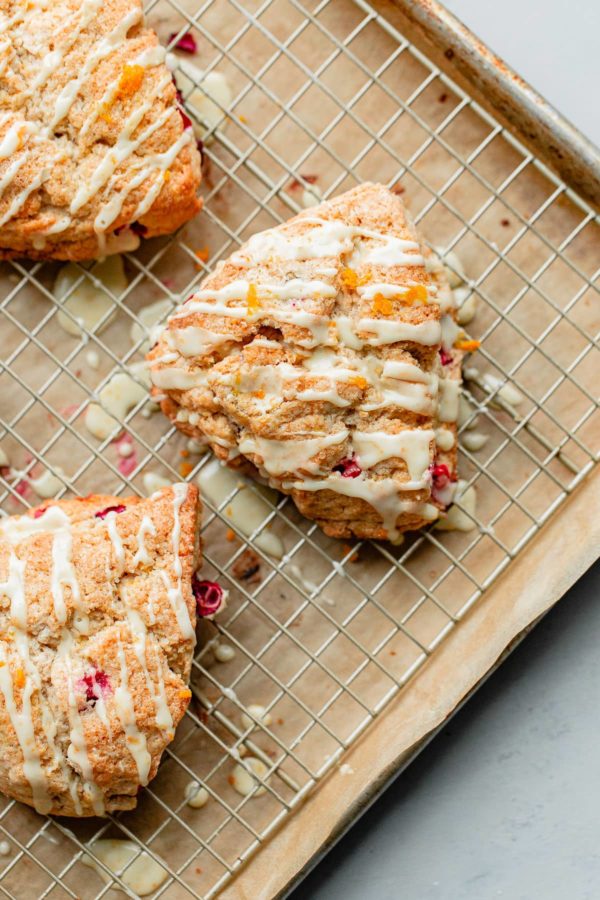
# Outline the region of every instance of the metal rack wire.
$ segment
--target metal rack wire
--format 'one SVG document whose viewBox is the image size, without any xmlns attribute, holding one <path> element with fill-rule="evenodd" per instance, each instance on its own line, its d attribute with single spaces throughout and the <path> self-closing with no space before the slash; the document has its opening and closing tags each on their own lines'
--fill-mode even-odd
<svg viewBox="0 0 600 900">
<path fill-rule="evenodd" d="M 150 0 L 146 13 L 163 40 L 191 29 L 199 42 L 197 59 L 204 69 L 227 74 L 235 99 L 204 137 L 204 213 L 173 238 L 151 242 L 127 256 L 128 288 L 118 296 L 99 283 L 113 303 L 90 332 L 69 337 L 56 321 L 59 310 L 77 324 L 66 305 L 52 296 L 55 265 L 18 262 L 3 267 L 0 290 L 3 342 L 1 443 L 14 469 L 3 471 L 0 496 L 5 513 L 16 513 L 36 502 L 27 481 L 44 464 L 70 492 L 143 492 L 143 473 L 195 479 L 209 458 L 190 454 L 183 439 L 142 399 L 108 439 L 98 442 L 84 427 L 85 410 L 117 370 L 137 380 L 146 331 L 138 313 L 150 302 L 165 298 L 173 304 L 253 231 L 278 223 L 301 208 L 303 197 L 331 196 L 361 180 L 382 180 L 404 195 L 427 240 L 460 254 L 481 307 L 471 331 L 484 343 L 466 384 L 462 435 L 476 423 L 489 439 L 482 451 L 461 453 L 463 477 L 477 487 L 479 502 L 472 532 L 442 534 L 434 529 L 412 536 L 399 548 L 359 542 L 349 547 L 326 537 L 284 498 L 266 494 L 253 484 L 237 484 L 219 506 L 205 502 L 206 578 L 213 574 L 231 589 L 231 604 L 219 623 L 207 626 L 194 663 L 192 706 L 136 812 L 78 823 L 45 819 L 9 800 L 0 811 L 0 832 L 10 843 L 11 855 L 0 858 L 0 894 L 12 898 L 79 897 L 107 897 L 115 887 L 131 896 L 126 867 L 118 876 L 96 859 L 96 873 L 82 867 L 91 841 L 105 835 L 127 838 L 167 870 L 154 896 L 212 898 L 341 758 L 345 751 L 412 676 L 598 460 L 599 428 L 594 376 L 598 366 L 597 320 L 591 300 L 595 292 L 598 233 L 593 211 L 398 32 L 392 21 L 365 0 L 205 0 Z M 231 514 L 231 506 L 240 491 L 257 493 L 265 507 L 264 522 L 249 536 Z M 230 785 L 231 771 L 249 753 L 268 767 L 249 795 L 241 798 Z M 211 798 L 201 811 L 187 807 L 184 789 L 190 779 L 203 782 Z M 137 448 L 133 467 L 121 465 L 114 441 L 124 428 Z M 281 559 L 266 553 L 257 537 L 276 533 L 286 550 Z M 271 715 L 246 726 L 239 717 L 259 702 Z M 229 643 L 236 655 L 224 664 L 214 659 L 215 641 Z M 244 558 L 250 546 L 257 580 L 245 578 Z M 508 382 L 518 389 L 523 402 L 510 403 L 503 388 Z M 144 337 L 127 337 L 134 322 Z M 79 282 L 95 276 L 82 266 Z M 90 349 L 98 355 L 98 366 L 88 363 Z"/>
</svg>

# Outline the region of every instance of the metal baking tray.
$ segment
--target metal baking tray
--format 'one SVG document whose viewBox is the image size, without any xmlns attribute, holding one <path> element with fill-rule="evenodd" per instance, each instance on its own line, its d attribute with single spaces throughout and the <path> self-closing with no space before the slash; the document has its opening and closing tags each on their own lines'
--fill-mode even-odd
<svg viewBox="0 0 600 900">
<path fill-rule="evenodd" d="M 429 243 L 457 253 L 480 309 L 469 331 L 483 342 L 464 387 L 470 410 L 460 434 L 485 433 L 488 442 L 477 452 L 462 443 L 460 471 L 479 496 L 471 532 L 419 532 L 399 546 L 334 541 L 301 517 L 287 499 L 238 481 L 204 501 L 205 578 L 216 577 L 231 591 L 229 608 L 215 624 L 204 623 L 194 667 L 192 706 L 136 812 L 80 822 L 45 818 L 10 800 L 1 801 L 0 830 L 10 849 L 0 860 L 0 894 L 15 898 L 135 896 L 126 867 L 115 875 L 89 845 L 106 836 L 133 841 L 132 860 L 145 852 L 164 869 L 153 897 L 281 897 L 496 665 L 508 648 L 580 575 L 597 555 L 600 525 L 587 511 L 600 500 L 598 380 L 598 205 L 600 164 L 597 150 L 439 5 L 425 0 L 373 4 L 360 0 L 150 0 L 146 14 L 164 42 L 190 29 L 199 47 L 189 61 L 203 70 L 184 93 L 190 116 L 204 119 L 204 211 L 174 237 L 147 242 L 125 258 L 128 287 L 118 294 L 100 285 L 109 303 L 91 330 L 67 335 L 57 313 L 77 324 L 65 297 L 54 299 L 57 265 L 19 261 L 0 268 L 2 348 L 0 445 L 11 461 L 0 483 L 2 510 L 14 514 L 38 502 L 31 484 L 44 469 L 57 476 L 62 494 L 146 492 L 148 473 L 172 480 L 201 478 L 211 458 L 190 451 L 184 439 L 140 397 L 113 435 L 100 442 L 85 427 L 86 409 L 117 371 L 144 385 L 138 363 L 148 330 L 140 311 L 162 299 L 164 316 L 212 267 L 255 231 L 279 223 L 318 197 L 330 197 L 363 180 L 383 181 L 400 193 Z M 267 770 L 247 797 L 234 791 L 231 772 L 250 755 L 261 759 Z M 208 72 L 226 76 L 232 99 L 214 96 L 208 113 L 201 95 Z M 185 786 L 194 778 L 204 783 L 211 799 L 201 810 L 186 805 Z M 241 717 L 252 703 L 268 708 L 271 720 L 248 727 Z M 236 651 L 227 663 L 214 658 L 217 641 Z M 135 447 L 133 458 L 119 456 L 123 430 Z M 238 516 L 250 496 L 255 525 Z M 94 280 L 93 267 L 80 266 L 80 282 Z"/>
</svg>

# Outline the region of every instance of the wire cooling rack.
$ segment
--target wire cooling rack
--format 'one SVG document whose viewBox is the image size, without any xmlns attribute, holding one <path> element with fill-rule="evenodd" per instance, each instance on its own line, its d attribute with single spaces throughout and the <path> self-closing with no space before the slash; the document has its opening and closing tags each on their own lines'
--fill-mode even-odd
<svg viewBox="0 0 600 900">
<path fill-rule="evenodd" d="M 339 762 L 348 748 L 422 665 L 591 468 L 598 454 L 597 227 L 593 211 L 364 0 L 205 0 L 152 0 L 146 13 L 163 41 L 191 30 L 199 44 L 194 64 L 227 77 L 234 98 L 204 137 L 204 212 L 172 238 L 152 241 L 126 257 L 128 288 L 118 295 L 99 283 L 110 303 L 92 331 L 69 336 L 56 320 L 61 307 L 52 294 L 57 265 L 22 262 L 3 264 L 0 283 L 2 345 L 0 445 L 10 458 L 0 488 L 3 510 L 10 515 L 39 502 L 29 483 L 44 467 L 59 479 L 63 493 L 145 493 L 144 475 L 195 479 L 210 458 L 189 451 L 185 440 L 142 398 L 111 437 L 99 442 L 84 426 L 85 411 L 117 370 L 143 384 L 143 374 L 130 366 L 142 358 L 147 330 L 138 314 L 151 303 L 166 299 L 163 317 L 212 267 L 255 231 L 279 223 L 316 197 L 326 198 L 365 180 L 383 181 L 402 195 L 430 244 L 457 251 L 480 309 L 469 331 L 483 343 L 469 367 L 460 435 L 482 433 L 488 440 L 479 451 L 461 449 L 461 473 L 479 494 L 472 531 L 443 533 L 434 529 L 408 537 L 402 546 L 332 541 L 300 516 L 289 500 L 237 482 L 218 507 L 204 499 L 205 578 L 217 577 L 231 592 L 229 607 L 216 625 L 206 623 L 194 664 L 192 705 L 152 784 L 144 791 L 136 812 L 79 822 L 46 819 L 10 800 L 2 804 L 0 829 L 11 851 L 0 859 L 0 894 L 11 898 L 107 897 L 116 889 L 135 897 L 126 868 L 117 876 L 98 860 L 96 871 L 81 864 L 90 842 L 101 837 L 123 837 L 160 862 L 166 873 L 154 896 L 212 898 Z M 265 518 L 249 536 L 232 511 L 243 492 L 260 495 Z M 232 769 L 250 755 L 266 764 L 249 795 L 241 797 L 232 786 Z M 210 799 L 201 810 L 186 805 L 185 787 L 191 779 L 204 783 Z M 286 551 L 281 559 L 265 552 L 259 535 L 277 536 Z M 268 709 L 270 719 L 241 719 L 252 703 Z M 123 429 L 136 450 L 132 458 L 118 455 Z M 226 663 L 215 659 L 216 641 L 236 651 Z M 78 284 L 95 275 L 82 265 Z M 67 303 L 62 314 L 78 325 Z"/>
</svg>

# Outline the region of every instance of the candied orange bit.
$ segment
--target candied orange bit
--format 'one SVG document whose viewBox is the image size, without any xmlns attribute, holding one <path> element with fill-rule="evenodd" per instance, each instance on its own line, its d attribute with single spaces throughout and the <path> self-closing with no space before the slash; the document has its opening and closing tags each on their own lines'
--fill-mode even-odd
<svg viewBox="0 0 600 900">
<path fill-rule="evenodd" d="M 259 399 L 263 399 L 265 395 L 265 394 L 264 390 L 257 390 L 252 392 L 252 396 Z"/>
<path fill-rule="evenodd" d="M 103 109 L 98 115 L 98 119 L 99 118 L 109 125 L 112 124 L 113 120 L 107 109 Z"/>
<path fill-rule="evenodd" d="M 241 384 L 242 377 L 240 372 L 237 372 L 234 377 L 234 383 L 236 386 L 240 386 Z"/>
<path fill-rule="evenodd" d="M 368 386 L 368 380 L 361 376 L 352 376 L 348 379 L 348 383 L 353 386 L 355 386 L 363 390 Z"/>
<path fill-rule="evenodd" d="M 116 94 L 114 99 L 124 99 L 132 95 L 138 91 L 142 83 L 144 76 L 144 67 L 136 64 L 132 65 L 126 64 L 123 69 L 119 82 Z"/>
<path fill-rule="evenodd" d="M 402 301 L 406 303 L 414 303 L 421 302 L 426 303 L 428 298 L 427 290 L 425 286 L 420 284 L 409 287 L 407 291 L 402 296 Z"/>
<path fill-rule="evenodd" d="M 15 673 L 14 683 L 17 687 L 22 688 L 25 684 L 25 674 L 23 668 L 18 668 Z"/>
<path fill-rule="evenodd" d="M 351 290 L 355 290 L 358 285 L 358 275 L 356 271 L 350 268 L 343 268 L 340 274 L 340 279 L 343 286 Z"/>
<path fill-rule="evenodd" d="M 380 293 L 378 293 L 374 296 L 372 308 L 374 313 L 378 313 L 385 316 L 390 316 L 393 312 L 393 305 L 390 299 L 385 297 Z"/>
<path fill-rule="evenodd" d="M 229 528 L 226 532 L 226 540 L 230 542 L 234 541 L 236 536 L 234 531 L 232 530 L 234 529 Z"/>
<path fill-rule="evenodd" d="M 256 285 L 251 282 L 248 287 L 247 298 L 247 305 L 248 313 L 250 314 L 257 311 L 260 307 L 260 303 L 257 292 Z"/>
<path fill-rule="evenodd" d="M 458 339 L 454 344 L 454 348 L 468 352 L 473 352 L 477 350 L 480 346 L 481 342 L 477 340 L 472 340 Z"/>
<path fill-rule="evenodd" d="M 183 458 L 185 458 L 189 457 L 189 452 L 187 449 L 183 449 L 179 451 L 179 455 Z"/>
<path fill-rule="evenodd" d="M 247 124 L 248 120 L 247 117 L 242 114 L 241 113 L 238 117 L 239 121 L 243 124 Z"/>
<path fill-rule="evenodd" d="M 193 464 L 186 462 L 182 462 L 179 467 L 179 472 L 182 477 L 187 477 L 194 468 Z"/>
<path fill-rule="evenodd" d="M 372 280 L 372 275 L 371 271 L 368 267 L 363 273 L 363 274 L 358 276 L 358 286 L 362 286 L 367 284 Z"/>
<path fill-rule="evenodd" d="M 183 699 L 188 699 L 190 698 L 192 694 L 191 690 L 187 689 L 180 689 L 178 693 L 180 698 Z"/>
<path fill-rule="evenodd" d="M 206 245 L 205 247 L 199 249 L 195 251 L 195 256 L 203 262 L 207 262 L 209 258 L 210 252 L 209 254 L 209 249 Z"/>
<path fill-rule="evenodd" d="M 228 783 L 233 786 L 234 784 L 235 786 L 235 779 L 233 775 L 229 775 L 227 779 Z"/>
<path fill-rule="evenodd" d="M 5 662 L 1 661 L 0 662 L 0 667 L 4 667 L 5 666 Z"/>
<path fill-rule="evenodd" d="M 167 170 L 169 169 L 165 170 L 163 174 L 163 178 L 164 182 L 168 182 L 170 180 L 171 174 L 169 170 Z"/>
</svg>

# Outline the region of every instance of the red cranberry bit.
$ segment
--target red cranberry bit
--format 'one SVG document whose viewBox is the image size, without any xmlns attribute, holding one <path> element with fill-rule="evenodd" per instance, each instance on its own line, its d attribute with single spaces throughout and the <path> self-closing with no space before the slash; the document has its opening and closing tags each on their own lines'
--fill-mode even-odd
<svg viewBox="0 0 600 900">
<path fill-rule="evenodd" d="M 197 43 L 195 37 L 191 32 L 187 32 L 180 37 L 175 44 L 174 48 L 186 53 L 193 54 L 197 53 Z M 177 34 L 176 32 L 170 35 L 169 40 L 169 44 L 176 38 Z"/>
<path fill-rule="evenodd" d="M 110 690 L 110 681 L 108 676 L 103 670 L 96 670 L 83 676 L 78 685 L 82 690 L 85 689 L 85 695 L 86 703 L 93 707 L 98 699 L 102 698 L 104 694 Z"/>
<path fill-rule="evenodd" d="M 210 581 L 200 581 L 194 576 L 192 580 L 192 590 L 196 600 L 197 612 L 200 617 L 205 617 L 215 614 L 219 609 L 221 605 L 223 597 L 223 590 L 218 583 Z"/>
<path fill-rule="evenodd" d="M 113 512 L 117 514 L 124 512 L 126 510 L 126 506 L 121 504 L 107 507 L 99 512 L 95 513 L 96 518 L 104 519 L 109 513 Z"/>
<path fill-rule="evenodd" d="M 36 509 L 33 514 L 33 519 L 38 519 L 42 516 L 43 516 L 46 511 L 47 507 L 45 507 L 40 509 Z"/>
<path fill-rule="evenodd" d="M 441 362 L 443 366 L 450 364 L 453 360 L 452 354 L 447 351 L 442 347 L 439 351 Z"/>
<path fill-rule="evenodd" d="M 337 465 L 333 467 L 333 472 L 339 472 L 343 477 L 350 478 L 356 478 L 361 474 L 362 470 L 354 456 L 350 458 L 343 458 Z"/>
<path fill-rule="evenodd" d="M 439 488 L 445 487 L 452 479 L 448 466 L 445 464 L 432 464 L 429 468 L 433 483 Z"/>
<path fill-rule="evenodd" d="M 138 236 L 143 237 L 146 235 L 148 230 L 146 226 L 139 222 L 135 221 L 130 224 L 130 230 Z"/>
</svg>

